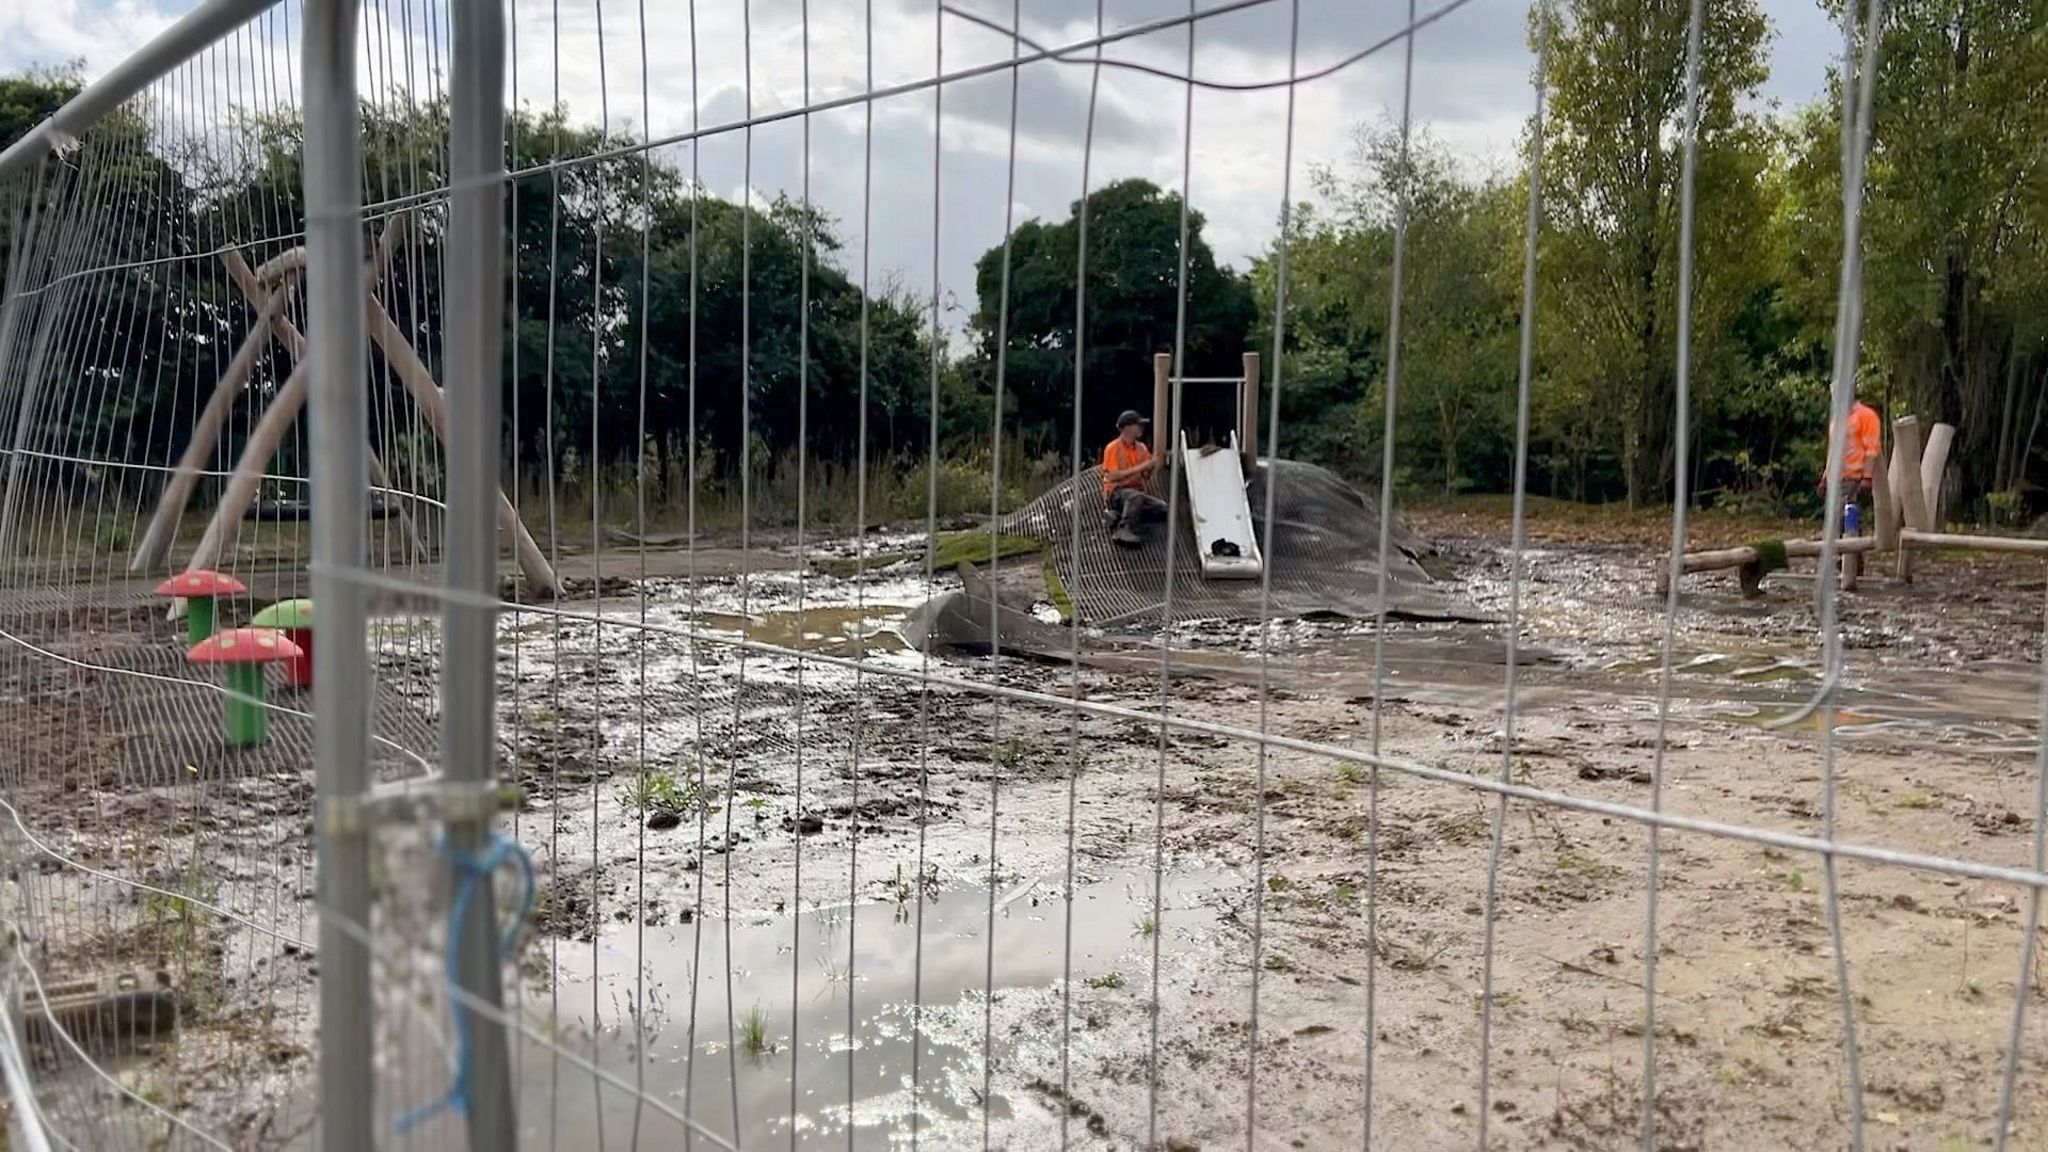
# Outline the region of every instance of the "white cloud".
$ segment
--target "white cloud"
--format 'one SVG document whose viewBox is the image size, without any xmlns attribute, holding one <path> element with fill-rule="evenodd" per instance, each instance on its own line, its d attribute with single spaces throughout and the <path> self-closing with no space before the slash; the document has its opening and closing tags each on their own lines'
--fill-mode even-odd
<svg viewBox="0 0 2048 1152">
<path fill-rule="evenodd" d="M 561 99 L 578 119 L 637 134 L 672 137 L 806 106 L 804 0 L 635 0 L 515 0 L 510 87 L 529 106 Z M 872 195 L 874 278 L 893 272 L 920 293 L 932 287 L 934 93 L 929 87 L 875 102 L 873 169 L 862 160 L 867 109 L 859 104 L 811 116 L 811 195 L 838 220 L 857 276 L 864 197 Z M 1533 101 L 1525 28 L 1527 0 L 1473 0 L 1415 37 L 1414 116 L 1477 170 L 1508 160 Z M 1196 91 L 1187 188 L 1221 260 L 1241 266 L 1269 245 L 1281 204 L 1288 125 L 1285 89 L 1244 92 Z M 945 87 L 937 227 L 941 288 L 972 304 L 974 260 L 1002 239 L 1005 188 L 1011 178 L 1011 73 L 1005 69 Z M 935 74 L 941 32 L 933 0 L 810 0 L 808 102 L 858 97 L 872 76 L 877 90 L 927 81 Z M 1038 62 L 1019 70 L 1013 201 L 1019 209 L 1061 216 L 1078 194 L 1092 68 L 1086 63 Z M 0 68 L 84 56 L 89 76 L 100 74 L 190 6 L 190 0 L 34 0 L 0 13 Z M 1138 175 L 1180 190 L 1185 90 L 1169 79 L 1105 67 L 1097 92 L 1091 183 Z M 1311 167 L 1344 160 L 1355 125 L 1398 112 L 1405 78 L 1399 42 L 1335 74 L 1295 87 L 1292 194 L 1307 198 Z M 297 54 L 281 60 L 301 21 L 292 0 L 264 25 L 164 82 L 159 98 L 203 120 L 231 102 L 268 108 L 295 99 Z M 449 50 L 447 16 L 427 3 L 366 0 L 360 85 L 380 99 L 401 87 L 422 100 L 443 89 Z M 661 158 L 687 171 L 694 158 L 710 188 L 796 195 L 802 183 L 802 119 L 793 117 L 754 129 L 751 173 L 738 130 L 661 148 Z M 1200 22 L 1193 72 L 1216 83 L 1274 82 L 1286 79 L 1293 3 L 1270 3 Z M 1407 9 L 1396 0 L 1300 0 L 1299 70 L 1322 68 L 1398 31 Z M 1780 35 L 1767 97 L 1794 101 L 1818 91 L 1833 44 L 1827 19 L 1810 0 L 1766 0 Z M 1093 35 L 1097 0 L 1022 0 L 1022 28 L 1049 47 Z M 944 19 L 944 67 L 949 74 L 1009 59 L 1011 40 L 956 16 Z M 1176 27 L 1116 42 L 1105 55 L 1178 73 L 1187 67 L 1187 32 Z M 1183 0 L 1101 0 L 1104 23 L 1115 30 L 1186 12 Z M 1014 0 L 958 0 L 982 17 L 1008 26 Z"/>
<path fill-rule="evenodd" d="M 112 3 L 98 3 L 91 0 L 21 0 L 0 7 L 0 68 L 13 69 L 33 64 L 56 66 L 83 59 L 87 76 L 99 76 L 175 21 L 190 4 L 190 0 L 166 0 L 162 3 L 150 3 L 145 0 L 116 0 Z"/>
</svg>

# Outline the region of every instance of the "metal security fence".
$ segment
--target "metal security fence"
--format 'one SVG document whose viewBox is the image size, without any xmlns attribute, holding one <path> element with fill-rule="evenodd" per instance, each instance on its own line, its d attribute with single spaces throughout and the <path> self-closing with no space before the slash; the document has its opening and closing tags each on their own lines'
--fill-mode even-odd
<svg viewBox="0 0 2048 1152">
<path fill-rule="evenodd" d="M 1383 1147 L 2029 1146 L 2041 1136 L 2036 961 L 2048 792 L 2036 608 L 1972 601 L 1869 656 L 1882 614 L 1840 594 L 1842 460 L 1834 459 L 1814 592 L 1774 617 L 1684 589 L 1698 140 L 1705 3 L 1683 21 L 1674 324 L 1677 507 L 1657 595 L 1614 555 L 1531 540 L 1527 489 L 1546 227 L 1547 67 L 1560 12 L 1533 13 L 1534 77 L 1512 231 L 1515 459 L 1505 541 L 1451 544 L 1462 580 L 1400 506 L 1402 396 L 1405 323 L 1438 306 L 1453 252 L 1411 240 L 1419 90 L 1460 81 L 1430 50 L 1504 17 L 1465 0 L 1383 13 L 1254 0 L 1136 12 L 1109 5 L 207 1 L 1 153 L 0 786 L 10 1144 L 28 1148 Z M 1390 284 L 1375 397 L 1376 492 L 1282 455 L 1313 358 L 1290 338 L 1292 286 L 1335 275 Z M 1289 269 L 1312 227 L 1302 107 L 1361 69 L 1389 78 L 1387 245 L 1339 268 Z M 1833 412 L 1846 417 L 1859 365 L 1861 211 L 1882 10 L 1847 10 Z M 1265 174 L 1262 348 L 1222 347 L 1211 312 L 1231 289 L 1199 235 L 1198 194 Z M 1112 542 L 1095 438 L 1155 382 L 1156 534 L 1136 551 Z M 1125 340 L 1105 251 L 1163 288 L 1141 377 L 1122 381 L 1091 344 Z M 1184 476 L 1231 458 L 1251 549 L 1231 537 Z M 1966 633 L 2011 659 L 1949 678 L 1924 666 Z M 1250 123 L 1255 155 L 1216 156 L 1203 134 Z M 1224 381 L 1234 418 L 1183 386 Z"/>
</svg>

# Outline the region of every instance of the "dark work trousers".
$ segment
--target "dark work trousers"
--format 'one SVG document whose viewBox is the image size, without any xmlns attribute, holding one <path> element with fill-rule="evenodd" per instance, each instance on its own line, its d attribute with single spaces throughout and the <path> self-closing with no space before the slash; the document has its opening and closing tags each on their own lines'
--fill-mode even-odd
<svg viewBox="0 0 2048 1152">
<path fill-rule="evenodd" d="M 1126 486 L 1113 489 L 1105 499 L 1105 507 L 1115 518 L 1112 526 L 1119 531 L 1134 533 L 1147 521 L 1163 519 L 1168 511 L 1165 502 L 1139 488 Z"/>
</svg>

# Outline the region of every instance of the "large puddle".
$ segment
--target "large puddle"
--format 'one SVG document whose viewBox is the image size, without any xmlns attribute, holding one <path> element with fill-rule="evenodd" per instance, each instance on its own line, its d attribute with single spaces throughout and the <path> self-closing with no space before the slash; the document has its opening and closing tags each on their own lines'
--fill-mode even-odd
<svg viewBox="0 0 2048 1152">
<path fill-rule="evenodd" d="M 669 1107 L 736 1146 L 890 1148 L 910 1142 L 913 1114 L 923 1137 L 939 1146 L 979 1142 L 984 1113 L 992 1124 L 1043 1104 L 1006 1095 L 999 1076 L 994 1093 L 984 1096 L 984 1051 L 1000 1060 L 1018 1043 L 1059 1044 L 1059 1036 L 1015 1037 L 999 1028 L 984 1049 L 985 994 L 1058 997 L 1065 979 L 1142 998 L 1149 983 L 1153 935 L 1169 954 L 1210 939 L 1217 914 L 1205 895 L 1239 881 L 1225 874 L 1176 868 L 1166 876 L 1162 904 L 1155 913 L 1150 871 L 1124 872 L 1076 887 L 1072 917 L 1065 913 L 1062 876 L 1043 877 L 994 890 L 931 888 L 903 878 L 895 901 L 777 915 L 610 929 L 590 943 L 545 944 L 552 981 L 528 989 L 523 1011 L 543 1030 L 553 1007 L 557 1040 Z M 515 1067 L 525 1147 L 628 1148 L 637 1147 L 686 1148 L 689 1132 L 676 1121 L 527 1041 Z"/>
</svg>

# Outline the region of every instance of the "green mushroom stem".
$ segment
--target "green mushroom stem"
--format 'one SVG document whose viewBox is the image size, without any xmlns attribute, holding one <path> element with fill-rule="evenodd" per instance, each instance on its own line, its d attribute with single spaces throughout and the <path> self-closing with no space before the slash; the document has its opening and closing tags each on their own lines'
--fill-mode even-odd
<svg viewBox="0 0 2048 1152">
<path fill-rule="evenodd" d="M 224 669 L 228 693 L 225 715 L 226 737 L 231 745 L 240 747 L 261 744 L 267 736 L 267 710 L 264 705 L 265 677 L 264 667 L 261 663 L 229 664 Z"/>
<path fill-rule="evenodd" d="M 186 602 L 187 643 L 196 644 L 214 635 L 217 614 L 215 599 L 210 596 L 189 598 Z"/>
</svg>

